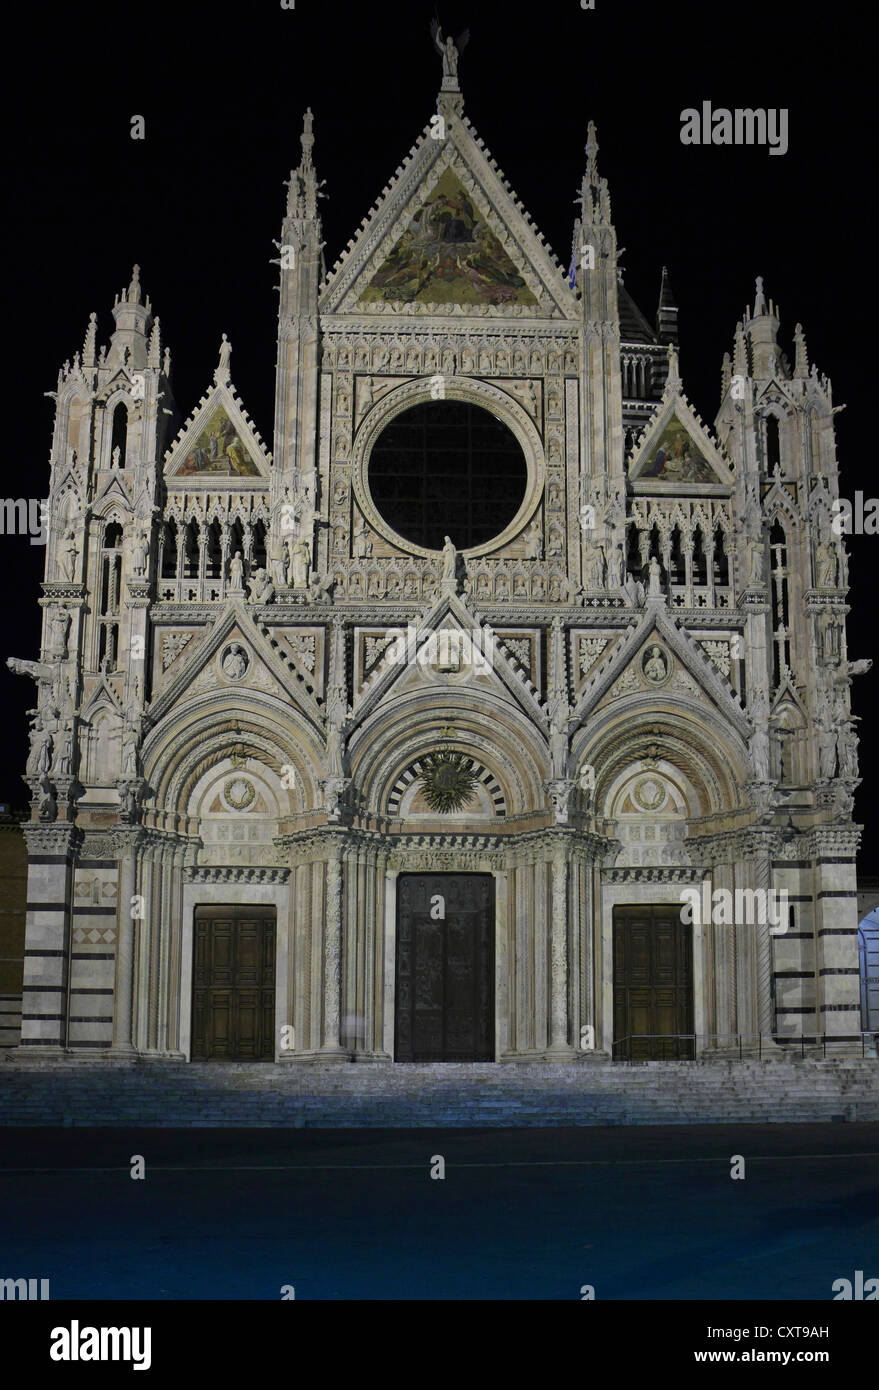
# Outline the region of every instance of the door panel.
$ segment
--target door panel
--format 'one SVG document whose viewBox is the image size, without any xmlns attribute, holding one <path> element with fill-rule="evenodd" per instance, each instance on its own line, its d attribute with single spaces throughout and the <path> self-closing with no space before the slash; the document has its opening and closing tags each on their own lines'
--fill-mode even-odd
<svg viewBox="0 0 879 1390">
<path fill-rule="evenodd" d="M 666 905 L 638 906 L 614 908 L 613 937 L 614 1054 L 637 1060 L 693 1058 L 694 1040 L 677 1036 L 693 1032 L 692 927 L 680 921 L 680 912 Z"/>
<path fill-rule="evenodd" d="M 489 874 L 435 875 L 400 875 L 398 882 L 398 923 L 396 965 L 396 1011 L 395 1056 L 398 1061 L 453 1061 L 494 1060 L 494 880 Z"/>
<path fill-rule="evenodd" d="M 195 909 L 193 992 L 192 1060 L 273 1060 L 274 1054 L 275 961 L 275 909 L 244 906 Z"/>
</svg>

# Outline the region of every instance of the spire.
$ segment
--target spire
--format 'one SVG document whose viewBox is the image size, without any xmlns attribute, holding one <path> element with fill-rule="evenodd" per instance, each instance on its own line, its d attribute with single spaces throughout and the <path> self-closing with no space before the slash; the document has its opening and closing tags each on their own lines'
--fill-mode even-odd
<svg viewBox="0 0 879 1390">
<path fill-rule="evenodd" d="M 795 357 L 794 378 L 806 378 L 809 373 L 809 362 L 805 337 L 801 324 L 797 322 L 794 332 Z"/>
<path fill-rule="evenodd" d="M 756 295 L 753 313 L 753 317 L 756 318 L 766 313 L 766 302 L 763 290 L 763 277 L 759 275 L 756 279 Z"/>
<path fill-rule="evenodd" d="M 107 355 L 107 365 L 112 366 L 123 364 L 135 372 L 141 371 L 147 364 L 147 343 L 146 336 L 152 320 L 151 308 L 149 298 L 142 302 L 140 276 L 140 266 L 134 265 L 130 284 L 114 302 L 113 315 L 116 327 L 111 337 L 109 351 Z"/>
<path fill-rule="evenodd" d="M 732 366 L 729 353 L 724 353 L 722 363 L 721 386 L 721 402 L 723 402 L 730 388 L 732 373 Z"/>
<path fill-rule="evenodd" d="M 303 131 L 300 138 L 301 148 L 301 158 L 298 168 L 292 171 L 288 185 L 287 216 L 303 220 L 317 218 L 317 201 L 319 194 L 312 154 L 314 145 L 313 122 L 313 114 L 309 106 L 304 114 L 303 123 Z"/>
<path fill-rule="evenodd" d="M 92 312 L 89 318 L 89 323 L 86 331 L 82 353 L 82 363 L 85 368 L 95 367 L 96 333 L 97 326 L 96 319 L 96 313 Z"/>
<path fill-rule="evenodd" d="M 656 321 L 658 337 L 660 342 L 678 344 L 678 309 L 675 303 L 675 299 L 671 286 L 667 268 L 664 265 L 662 269 L 661 286 Z"/>
<path fill-rule="evenodd" d="M 580 190 L 581 220 L 584 228 L 599 222 L 611 224 L 611 207 L 607 181 L 599 176 L 597 163 L 598 145 L 595 122 L 590 120 L 587 129 L 587 142 L 585 148 L 588 162 Z"/>
<path fill-rule="evenodd" d="M 736 327 L 734 347 L 733 368 L 734 374 L 745 378 L 749 373 L 747 346 L 743 325 L 740 321 Z"/>
<path fill-rule="evenodd" d="M 156 316 L 149 341 L 147 365 L 151 368 L 158 368 L 160 361 L 160 320 Z"/>
<path fill-rule="evenodd" d="M 751 348 L 752 374 L 755 378 L 769 380 L 783 373 L 780 348 L 777 341 L 779 322 L 774 305 L 771 300 L 767 303 L 763 288 L 763 278 L 758 276 L 756 280 L 756 291 L 753 315 L 745 325 Z"/>
</svg>

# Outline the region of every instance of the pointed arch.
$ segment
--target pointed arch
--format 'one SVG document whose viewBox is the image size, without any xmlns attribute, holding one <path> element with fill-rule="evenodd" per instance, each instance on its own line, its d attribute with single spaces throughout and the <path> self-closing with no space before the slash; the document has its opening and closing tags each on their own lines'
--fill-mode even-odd
<svg viewBox="0 0 879 1390">
<path fill-rule="evenodd" d="M 119 451 L 117 467 L 124 468 L 126 464 L 126 455 L 128 439 L 128 408 L 125 401 L 121 400 L 112 409 L 110 439 L 110 456 L 112 464 L 117 447 Z"/>
</svg>

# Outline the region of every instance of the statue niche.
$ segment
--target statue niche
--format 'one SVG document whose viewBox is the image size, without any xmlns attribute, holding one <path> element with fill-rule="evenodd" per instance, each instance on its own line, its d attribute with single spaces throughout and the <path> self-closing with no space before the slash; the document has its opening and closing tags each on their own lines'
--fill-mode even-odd
<svg viewBox="0 0 879 1390">
<path fill-rule="evenodd" d="M 113 786 L 120 774 L 122 739 L 122 721 L 118 714 L 108 706 L 101 706 L 90 716 L 82 733 L 82 749 L 81 766 L 84 770 L 81 776 L 86 785 Z"/>
</svg>

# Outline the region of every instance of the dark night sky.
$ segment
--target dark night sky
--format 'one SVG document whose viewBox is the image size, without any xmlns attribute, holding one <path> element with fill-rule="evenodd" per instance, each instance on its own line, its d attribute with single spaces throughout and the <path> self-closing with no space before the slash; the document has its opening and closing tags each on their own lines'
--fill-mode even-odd
<svg viewBox="0 0 879 1390">
<path fill-rule="evenodd" d="M 442 69 L 429 37 L 433 3 L 353 5 L 301 0 L 288 12 L 276 3 L 167 5 L 32 9 L 6 62 L 21 84 L 5 100 L 7 273 L 5 301 L 7 496 L 44 494 L 53 402 L 58 366 L 81 345 L 90 310 L 99 312 L 99 343 L 110 336 L 112 303 L 136 260 L 173 356 L 174 395 L 186 415 L 210 383 L 222 330 L 233 344 L 232 379 L 265 440 L 271 441 L 277 306 L 272 258 L 284 205 L 283 181 L 298 161 L 302 111 L 310 103 L 315 115 L 315 161 L 329 197 L 322 205 L 328 264 L 333 263 L 433 113 Z M 860 6 L 756 3 L 714 7 L 678 0 L 646 5 L 597 0 L 595 12 L 567 0 L 517 8 L 500 3 L 446 4 L 438 10 L 445 31 L 472 30 L 459 68 L 468 116 L 559 259 L 569 263 L 575 193 L 583 173 L 587 120 L 597 121 L 600 171 L 608 178 L 628 289 L 649 319 L 654 317 L 661 265 L 668 265 L 680 309 L 682 374 L 690 400 L 709 425 L 717 409 L 722 356 L 760 273 L 782 316 L 781 339 L 790 356 L 794 323 L 804 324 L 811 361 L 832 378 L 836 403 L 849 407 L 837 418 L 843 494 L 879 492 L 868 465 L 868 324 L 875 265 L 867 218 L 874 84 Z M 687 147 L 680 144 L 680 111 L 707 100 L 715 107 L 788 107 L 791 149 L 781 158 L 761 148 Z M 0 537 L 0 560 L 7 583 L 1 655 L 38 656 L 38 588 L 44 555 L 24 537 Z M 856 819 L 865 825 L 860 870 L 875 873 L 879 812 L 869 804 L 879 740 L 868 711 L 879 701 L 879 668 L 854 683 L 864 781 L 857 795 Z M 849 656 L 874 656 L 876 536 L 850 537 Z M 22 807 L 30 681 L 9 673 L 3 662 L 0 681 L 6 736 L 0 799 Z M 146 116 L 146 141 L 129 139 L 130 117 Z"/>
</svg>

